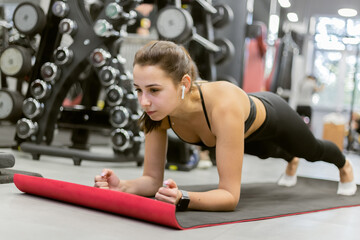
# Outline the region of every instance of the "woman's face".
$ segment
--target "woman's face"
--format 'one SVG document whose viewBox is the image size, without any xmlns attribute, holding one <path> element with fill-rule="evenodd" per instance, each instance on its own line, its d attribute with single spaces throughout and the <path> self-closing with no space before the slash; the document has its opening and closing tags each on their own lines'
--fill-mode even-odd
<svg viewBox="0 0 360 240">
<path fill-rule="evenodd" d="M 161 120 L 172 113 L 176 108 L 179 103 L 180 99 L 181 92 L 180 87 L 176 86 L 173 81 L 163 70 L 156 66 L 145 66 L 135 65 L 133 71 L 134 82 L 134 86 L 137 92 L 139 104 L 152 120 L 157 121 Z"/>
</svg>

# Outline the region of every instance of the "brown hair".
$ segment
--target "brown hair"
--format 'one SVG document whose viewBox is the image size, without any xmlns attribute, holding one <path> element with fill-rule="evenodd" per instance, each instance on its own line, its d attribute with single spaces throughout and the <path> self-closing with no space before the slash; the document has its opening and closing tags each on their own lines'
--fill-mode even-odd
<svg viewBox="0 0 360 240">
<path fill-rule="evenodd" d="M 169 41 L 151 41 L 140 49 L 135 55 L 133 66 L 137 65 L 144 66 L 157 66 L 167 74 L 170 76 L 174 83 L 176 85 L 180 83 L 184 75 L 187 74 L 194 80 L 198 78 L 197 68 L 195 64 L 190 56 L 188 52 L 185 48 L 174 43 Z M 146 133 L 151 131 L 161 125 L 161 121 L 154 121 L 144 112 L 140 118 L 139 121 L 140 126 Z"/>
</svg>

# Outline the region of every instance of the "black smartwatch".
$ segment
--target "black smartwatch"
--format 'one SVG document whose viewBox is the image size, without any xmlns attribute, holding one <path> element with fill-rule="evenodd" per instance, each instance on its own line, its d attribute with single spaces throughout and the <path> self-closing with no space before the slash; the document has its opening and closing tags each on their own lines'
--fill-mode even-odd
<svg viewBox="0 0 360 240">
<path fill-rule="evenodd" d="M 182 193 L 182 197 L 180 198 L 178 204 L 177 202 L 176 209 L 179 211 L 183 211 L 187 210 L 188 206 L 190 202 L 190 199 L 187 191 L 181 190 L 179 191 Z"/>
</svg>

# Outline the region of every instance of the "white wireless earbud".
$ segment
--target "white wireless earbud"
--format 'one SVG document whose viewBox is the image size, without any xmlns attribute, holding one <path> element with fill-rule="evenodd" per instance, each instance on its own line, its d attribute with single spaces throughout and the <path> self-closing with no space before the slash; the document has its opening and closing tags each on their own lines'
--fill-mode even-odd
<svg viewBox="0 0 360 240">
<path fill-rule="evenodd" d="M 185 90 L 186 88 L 183 84 L 182 86 L 182 90 L 181 99 L 184 99 L 185 94 Z"/>
</svg>

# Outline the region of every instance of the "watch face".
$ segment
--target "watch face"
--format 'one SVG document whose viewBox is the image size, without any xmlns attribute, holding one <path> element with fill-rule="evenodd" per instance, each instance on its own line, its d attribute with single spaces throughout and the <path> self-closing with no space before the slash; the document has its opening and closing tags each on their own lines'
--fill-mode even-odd
<svg viewBox="0 0 360 240">
<path fill-rule="evenodd" d="M 0 66 L 1 70 L 4 74 L 9 76 L 13 76 L 20 72 L 23 66 L 24 61 L 22 53 L 16 48 L 12 47 L 8 47 L 1 55 L 0 60 Z"/>
<path fill-rule="evenodd" d="M 168 8 L 170 9 L 165 9 L 161 12 L 160 12 L 156 22 L 157 29 L 159 34 L 164 38 L 171 39 L 175 39 L 180 37 L 181 35 L 186 33 L 189 29 L 193 22 L 189 22 L 189 18 L 185 15 L 185 11 L 177 8 Z"/>
<path fill-rule="evenodd" d="M 0 119 L 6 119 L 11 113 L 13 109 L 14 105 L 14 104 L 13 100 L 8 92 L 2 91 L 0 89 Z"/>
<path fill-rule="evenodd" d="M 38 22 L 38 14 L 34 6 L 30 5 L 24 4 L 17 9 L 15 13 L 13 21 L 19 31 L 22 32 L 27 33 L 25 32 L 30 32 L 37 26 Z"/>
</svg>

